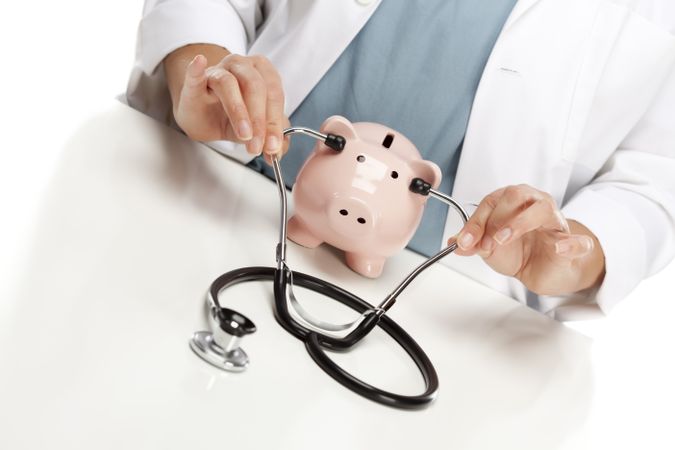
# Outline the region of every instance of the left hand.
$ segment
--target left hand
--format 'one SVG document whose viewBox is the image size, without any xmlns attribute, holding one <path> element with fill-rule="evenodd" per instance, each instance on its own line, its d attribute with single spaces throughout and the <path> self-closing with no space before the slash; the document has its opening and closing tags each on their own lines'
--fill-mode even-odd
<svg viewBox="0 0 675 450">
<path fill-rule="evenodd" d="M 530 290 L 541 295 L 561 295 L 573 293 L 600 284 L 604 275 L 604 255 L 597 239 L 590 230 L 577 222 L 566 220 L 550 195 L 527 185 L 518 185 L 499 189 L 483 199 L 475 212 L 456 237 L 459 248 L 455 253 L 465 256 L 479 254 L 491 268 L 500 273 L 517 278 Z"/>
</svg>

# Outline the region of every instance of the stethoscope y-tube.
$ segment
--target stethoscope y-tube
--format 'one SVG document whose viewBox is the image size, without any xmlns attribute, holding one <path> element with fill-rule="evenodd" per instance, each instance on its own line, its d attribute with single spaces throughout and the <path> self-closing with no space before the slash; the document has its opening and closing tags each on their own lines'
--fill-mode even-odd
<svg viewBox="0 0 675 450">
<path fill-rule="evenodd" d="M 401 283 L 376 306 L 331 283 L 303 273 L 292 271 L 287 262 L 287 229 L 288 217 L 287 194 L 278 159 L 272 156 L 272 162 L 280 199 L 280 224 L 279 241 L 276 247 L 276 267 L 246 267 L 227 272 L 216 279 L 210 287 L 207 296 L 207 305 L 212 332 L 199 332 L 194 335 L 190 345 L 196 353 L 208 362 L 226 370 L 243 370 L 248 363 L 248 358 L 241 348 L 233 346 L 226 336 L 233 336 L 238 341 L 245 333 L 255 331 L 253 323 L 240 314 L 221 306 L 219 299 L 223 291 L 232 286 L 243 282 L 268 280 L 273 282 L 274 302 L 274 314 L 277 321 L 285 330 L 303 342 L 312 359 L 330 376 L 359 395 L 389 406 L 406 409 L 417 409 L 429 405 L 435 397 L 438 389 L 438 377 L 433 365 L 421 347 L 399 326 L 386 314 L 409 284 L 421 273 L 434 263 L 456 250 L 456 242 L 445 248 L 422 263 L 403 279 Z M 416 364 L 425 382 L 424 393 L 409 396 L 384 391 L 357 378 L 336 364 L 325 351 L 345 351 L 351 349 L 373 330 L 377 325 L 400 345 Z M 351 323 L 337 325 L 317 320 L 305 311 L 295 297 L 292 286 L 300 286 L 340 302 L 361 315 Z M 468 215 L 454 199 L 433 189 L 430 184 L 419 178 L 414 178 L 409 189 L 416 194 L 434 197 L 452 206 L 466 223 Z M 322 133 L 308 128 L 295 127 L 284 130 L 284 136 L 295 134 L 304 134 L 320 141 L 338 153 L 344 149 L 346 142 L 342 136 Z"/>
</svg>

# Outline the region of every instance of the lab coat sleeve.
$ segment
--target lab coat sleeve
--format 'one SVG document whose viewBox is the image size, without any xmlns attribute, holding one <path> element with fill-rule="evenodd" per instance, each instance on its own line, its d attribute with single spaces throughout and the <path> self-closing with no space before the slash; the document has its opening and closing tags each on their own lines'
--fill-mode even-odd
<svg viewBox="0 0 675 450">
<path fill-rule="evenodd" d="M 641 280 L 657 272 L 671 261 L 675 251 L 675 72 L 672 68 L 666 81 L 648 110 L 590 184 L 580 189 L 561 210 L 568 219 L 574 219 L 588 227 L 597 236 L 605 255 L 606 275 L 600 288 L 593 293 L 595 302 L 606 313 L 633 290 Z"/>
<path fill-rule="evenodd" d="M 150 0 L 145 3 L 143 16 L 138 29 L 136 57 L 126 94 L 127 103 L 134 108 L 162 122 L 175 127 L 173 119 L 171 102 L 161 61 L 171 52 L 186 45 L 199 43 L 216 45 L 226 48 L 233 53 L 245 54 L 255 36 L 255 31 L 262 21 L 261 7 L 256 0 L 236 2 L 237 7 L 227 0 Z M 223 141 L 210 143 L 223 153 L 245 162 L 251 159 L 243 146 Z"/>
</svg>

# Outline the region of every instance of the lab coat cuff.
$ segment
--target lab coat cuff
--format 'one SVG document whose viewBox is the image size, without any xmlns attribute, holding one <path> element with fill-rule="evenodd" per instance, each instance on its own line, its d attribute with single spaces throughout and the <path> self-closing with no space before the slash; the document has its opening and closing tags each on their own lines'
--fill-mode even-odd
<svg viewBox="0 0 675 450">
<path fill-rule="evenodd" d="M 246 164 L 256 157 L 247 152 L 245 145 L 228 141 L 211 141 L 209 142 L 205 142 L 206 145 L 212 148 L 220 153 L 240 162 Z"/>
<path fill-rule="evenodd" d="M 189 44 L 212 44 L 227 48 L 231 53 L 245 54 L 247 50 L 247 40 L 244 27 L 236 12 L 229 2 L 223 1 L 211 1 L 199 2 L 197 8 L 193 2 L 187 1 L 166 1 L 157 3 L 143 18 L 139 28 L 139 51 L 137 63 L 146 74 L 152 75 L 166 56 L 174 50 Z"/>
<path fill-rule="evenodd" d="M 620 301 L 627 296 L 639 283 L 643 279 L 646 268 L 646 260 L 644 230 L 628 208 L 607 195 L 603 195 L 601 191 L 588 188 L 579 193 L 567 204 L 562 208 L 562 212 L 567 219 L 575 220 L 585 226 L 597 237 L 605 256 L 605 277 L 599 288 L 587 292 L 590 301 L 594 301 L 606 315 Z"/>
</svg>

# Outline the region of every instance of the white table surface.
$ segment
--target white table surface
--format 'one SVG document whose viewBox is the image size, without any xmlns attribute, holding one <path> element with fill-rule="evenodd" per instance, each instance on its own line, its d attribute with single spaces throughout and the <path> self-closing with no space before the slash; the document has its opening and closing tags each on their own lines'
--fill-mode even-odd
<svg viewBox="0 0 675 450">
<path fill-rule="evenodd" d="M 271 283 L 249 283 L 234 287 L 222 303 L 249 316 L 259 329 L 242 342 L 252 364 L 244 374 L 223 373 L 198 359 L 187 346 L 191 332 L 206 328 L 203 316 L 204 293 L 211 281 L 225 271 L 248 265 L 273 265 L 278 223 L 278 199 L 274 183 L 120 104 L 115 104 L 83 125 L 68 143 L 42 209 L 36 237 L 9 313 L 0 324 L 0 449 L 198 449 L 205 448 L 256 449 L 362 448 L 553 449 L 564 447 L 577 438 L 589 411 L 592 389 L 589 339 L 438 264 L 415 281 L 391 311 L 391 316 L 415 338 L 436 365 L 441 385 L 437 401 L 425 411 L 402 411 L 382 406 L 357 396 L 324 374 L 309 358 L 302 343 L 284 332 L 273 320 Z M 377 304 L 422 257 L 405 251 L 390 259 L 377 282 L 359 277 L 344 266 L 341 254 L 324 246 L 312 251 L 289 243 L 290 267 L 330 280 Z M 404 352 L 379 331 L 351 353 L 335 355 L 335 360 L 373 384 L 405 393 L 421 392 L 422 380 Z M 302 290 L 302 297 L 316 314 L 328 312 L 320 300 Z"/>
</svg>

